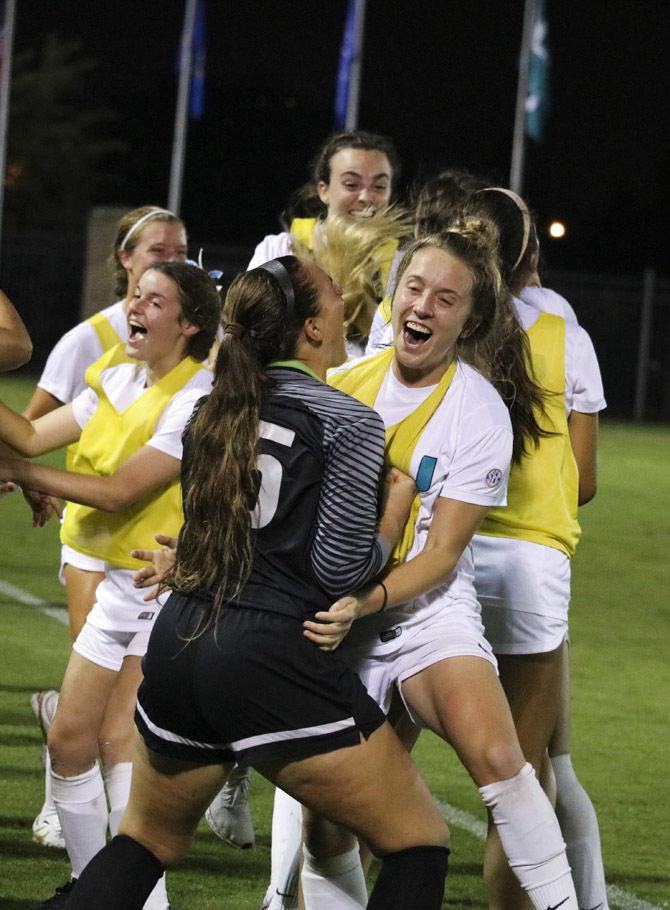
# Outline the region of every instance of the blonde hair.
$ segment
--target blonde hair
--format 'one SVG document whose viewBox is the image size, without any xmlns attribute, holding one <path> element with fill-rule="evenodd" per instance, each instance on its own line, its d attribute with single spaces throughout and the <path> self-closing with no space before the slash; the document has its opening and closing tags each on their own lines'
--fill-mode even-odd
<svg viewBox="0 0 670 910">
<path fill-rule="evenodd" d="M 128 291 L 128 277 L 127 270 L 123 267 L 119 254 L 121 250 L 132 254 L 140 238 L 142 229 L 150 221 L 159 221 L 184 226 L 182 220 L 175 214 L 158 206 L 146 205 L 135 209 L 123 215 L 118 224 L 115 239 L 112 246 L 112 252 L 109 261 L 114 273 L 115 293 L 118 298 L 124 298 Z"/>
</svg>

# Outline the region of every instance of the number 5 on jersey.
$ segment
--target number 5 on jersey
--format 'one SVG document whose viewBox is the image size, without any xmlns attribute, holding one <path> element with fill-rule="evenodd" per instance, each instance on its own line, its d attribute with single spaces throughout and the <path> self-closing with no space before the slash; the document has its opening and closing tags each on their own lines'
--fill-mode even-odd
<svg viewBox="0 0 670 910">
<path fill-rule="evenodd" d="M 251 527 L 258 530 L 265 527 L 272 521 L 278 505 L 282 476 L 282 464 L 273 456 L 263 452 L 257 459 L 257 468 L 261 475 L 260 489 L 256 503 L 251 512 Z M 288 447 L 292 446 L 295 436 L 294 431 L 272 423 L 261 420 L 259 424 L 259 436 L 263 438 Z"/>
</svg>

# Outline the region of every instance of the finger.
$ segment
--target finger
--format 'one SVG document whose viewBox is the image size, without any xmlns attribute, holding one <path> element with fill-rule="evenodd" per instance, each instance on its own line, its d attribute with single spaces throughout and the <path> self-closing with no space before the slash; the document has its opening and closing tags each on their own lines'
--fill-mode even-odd
<svg viewBox="0 0 670 910">
<path fill-rule="evenodd" d="M 142 561 L 151 562 L 152 560 L 152 554 L 156 551 L 150 550 L 135 549 L 130 552 L 131 557 Z M 146 571 L 144 568 L 142 571 Z"/>
<path fill-rule="evenodd" d="M 154 539 L 160 544 L 169 548 L 170 549 L 176 549 L 177 543 L 177 538 L 161 534 L 156 534 Z"/>
</svg>

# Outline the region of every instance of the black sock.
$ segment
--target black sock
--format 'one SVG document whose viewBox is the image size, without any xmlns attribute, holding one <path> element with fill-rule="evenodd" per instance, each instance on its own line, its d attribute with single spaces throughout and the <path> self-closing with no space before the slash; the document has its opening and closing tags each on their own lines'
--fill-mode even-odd
<svg viewBox="0 0 670 910">
<path fill-rule="evenodd" d="M 437 846 L 417 846 L 386 855 L 383 859 L 383 864 L 367 905 L 368 910 L 437 910 L 441 909 L 444 893 L 444 884 L 448 867 L 449 848 Z"/>
<path fill-rule="evenodd" d="M 165 870 L 157 857 L 140 843 L 126 835 L 118 835 L 87 864 L 70 895 L 67 904 L 68 910 L 142 910 L 145 901 Z"/>
</svg>

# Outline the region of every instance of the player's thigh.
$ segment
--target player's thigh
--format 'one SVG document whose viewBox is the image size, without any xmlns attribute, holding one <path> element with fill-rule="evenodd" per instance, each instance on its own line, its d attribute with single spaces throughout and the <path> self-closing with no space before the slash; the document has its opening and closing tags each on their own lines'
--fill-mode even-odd
<svg viewBox="0 0 670 910">
<path fill-rule="evenodd" d="M 351 830 L 366 841 L 375 853 L 381 855 L 409 847 L 425 844 L 446 844 L 448 837 L 446 826 L 423 779 L 406 751 L 388 724 L 384 723 L 360 744 L 278 766 L 265 766 L 257 768 L 261 773 L 310 809 Z"/>
<path fill-rule="evenodd" d="M 119 833 L 133 837 L 153 852 L 165 866 L 180 858 L 187 850 L 197 826 L 206 809 L 225 782 L 233 765 L 201 765 L 162 755 L 149 750 L 138 733 L 135 740 L 132 781 L 129 803 L 119 827 Z"/>
<path fill-rule="evenodd" d="M 478 786 L 514 776 L 524 763 L 508 704 L 492 664 L 487 659 L 466 656 L 440 660 L 401 682 L 403 697 L 413 715 L 436 734 L 450 743 Z"/>
<path fill-rule="evenodd" d="M 105 578 L 105 572 L 87 571 L 66 563 L 63 567 L 63 576 L 65 580 L 67 601 L 71 636 L 72 642 L 76 639 L 84 624 L 87 616 L 95 602 L 95 593 L 98 586 Z"/>
</svg>

